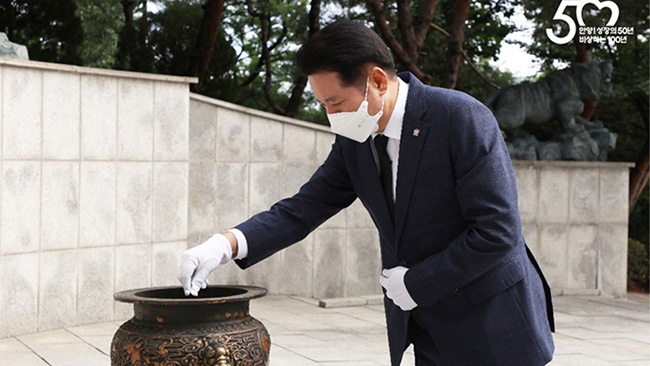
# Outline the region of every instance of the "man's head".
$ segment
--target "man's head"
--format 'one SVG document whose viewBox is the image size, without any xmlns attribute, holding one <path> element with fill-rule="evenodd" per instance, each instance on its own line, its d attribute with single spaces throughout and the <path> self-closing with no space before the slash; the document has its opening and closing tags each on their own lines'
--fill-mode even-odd
<svg viewBox="0 0 650 366">
<path fill-rule="evenodd" d="M 344 20 L 330 24 L 310 38 L 297 53 L 297 65 L 301 72 L 309 77 L 309 82 L 315 98 L 326 110 L 333 132 L 360 142 L 364 142 L 373 131 L 382 132 L 385 127 L 392 112 L 397 94 L 397 79 L 394 62 L 389 49 L 375 32 L 360 23 Z"/>
<path fill-rule="evenodd" d="M 343 86 L 355 86 L 360 89 L 364 88 L 370 69 L 374 66 L 379 67 L 391 76 L 395 76 L 395 64 L 389 49 L 380 37 L 372 30 L 361 23 L 348 20 L 339 20 L 325 27 L 310 38 L 297 53 L 297 66 L 302 73 L 309 76 L 321 72 L 333 72 L 337 73 Z"/>
</svg>

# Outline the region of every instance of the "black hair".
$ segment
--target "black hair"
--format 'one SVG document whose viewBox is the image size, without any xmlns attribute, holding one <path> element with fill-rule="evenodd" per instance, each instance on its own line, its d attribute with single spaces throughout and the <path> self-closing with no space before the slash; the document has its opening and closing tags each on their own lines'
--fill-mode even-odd
<svg viewBox="0 0 650 366">
<path fill-rule="evenodd" d="M 330 24 L 312 36 L 299 50 L 296 57 L 298 69 L 306 76 L 323 71 L 335 72 L 339 74 L 341 81 L 344 86 L 364 84 L 366 78 L 365 71 L 368 65 L 380 67 L 390 75 L 395 75 L 395 64 L 390 50 L 379 36 L 372 30 L 362 23 L 349 20 L 340 20 Z"/>
</svg>

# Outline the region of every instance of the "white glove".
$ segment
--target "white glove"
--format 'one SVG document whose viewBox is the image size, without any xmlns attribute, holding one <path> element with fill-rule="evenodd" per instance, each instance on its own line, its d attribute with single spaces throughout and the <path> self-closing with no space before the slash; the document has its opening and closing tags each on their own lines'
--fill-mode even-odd
<svg viewBox="0 0 650 366">
<path fill-rule="evenodd" d="M 382 286 L 386 291 L 386 296 L 392 300 L 398 306 L 405 311 L 409 311 L 418 306 L 407 291 L 404 281 L 404 277 L 409 268 L 400 266 L 389 269 L 384 269 L 379 279 Z"/>
<path fill-rule="evenodd" d="M 232 257 L 232 249 L 229 241 L 223 234 L 216 234 L 203 243 L 184 252 L 181 257 L 179 269 L 178 278 L 182 285 L 184 290 L 185 296 L 198 296 L 199 289 L 205 289 L 208 283 L 207 278 L 210 273 L 216 269 L 219 265 L 227 263 Z"/>
</svg>

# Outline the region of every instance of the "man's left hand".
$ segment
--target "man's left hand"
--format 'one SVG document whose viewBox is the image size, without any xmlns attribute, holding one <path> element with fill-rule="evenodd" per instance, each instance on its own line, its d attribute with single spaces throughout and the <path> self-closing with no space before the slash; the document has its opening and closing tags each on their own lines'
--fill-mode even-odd
<svg viewBox="0 0 650 366">
<path fill-rule="evenodd" d="M 399 266 L 389 269 L 384 269 L 380 278 L 380 282 L 382 286 L 386 291 L 386 296 L 392 300 L 395 304 L 405 311 L 409 311 L 418 306 L 407 291 L 404 281 L 404 277 L 409 268 Z"/>
</svg>

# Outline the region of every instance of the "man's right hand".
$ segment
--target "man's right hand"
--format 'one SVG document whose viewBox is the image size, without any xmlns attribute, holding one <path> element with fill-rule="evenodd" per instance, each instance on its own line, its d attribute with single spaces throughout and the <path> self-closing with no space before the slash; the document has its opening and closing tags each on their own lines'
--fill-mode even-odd
<svg viewBox="0 0 650 366">
<path fill-rule="evenodd" d="M 221 234 L 216 234 L 202 244 L 187 250 L 182 254 L 180 262 L 178 278 L 182 285 L 186 296 L 197 296 L 200 289 L 206 288 L 208 283 L 207 279 L 208 275 L 220 265 L 224 264 L 231 260 L 233 255 L 231 244 L 227 238 Z"/>
</svg>

